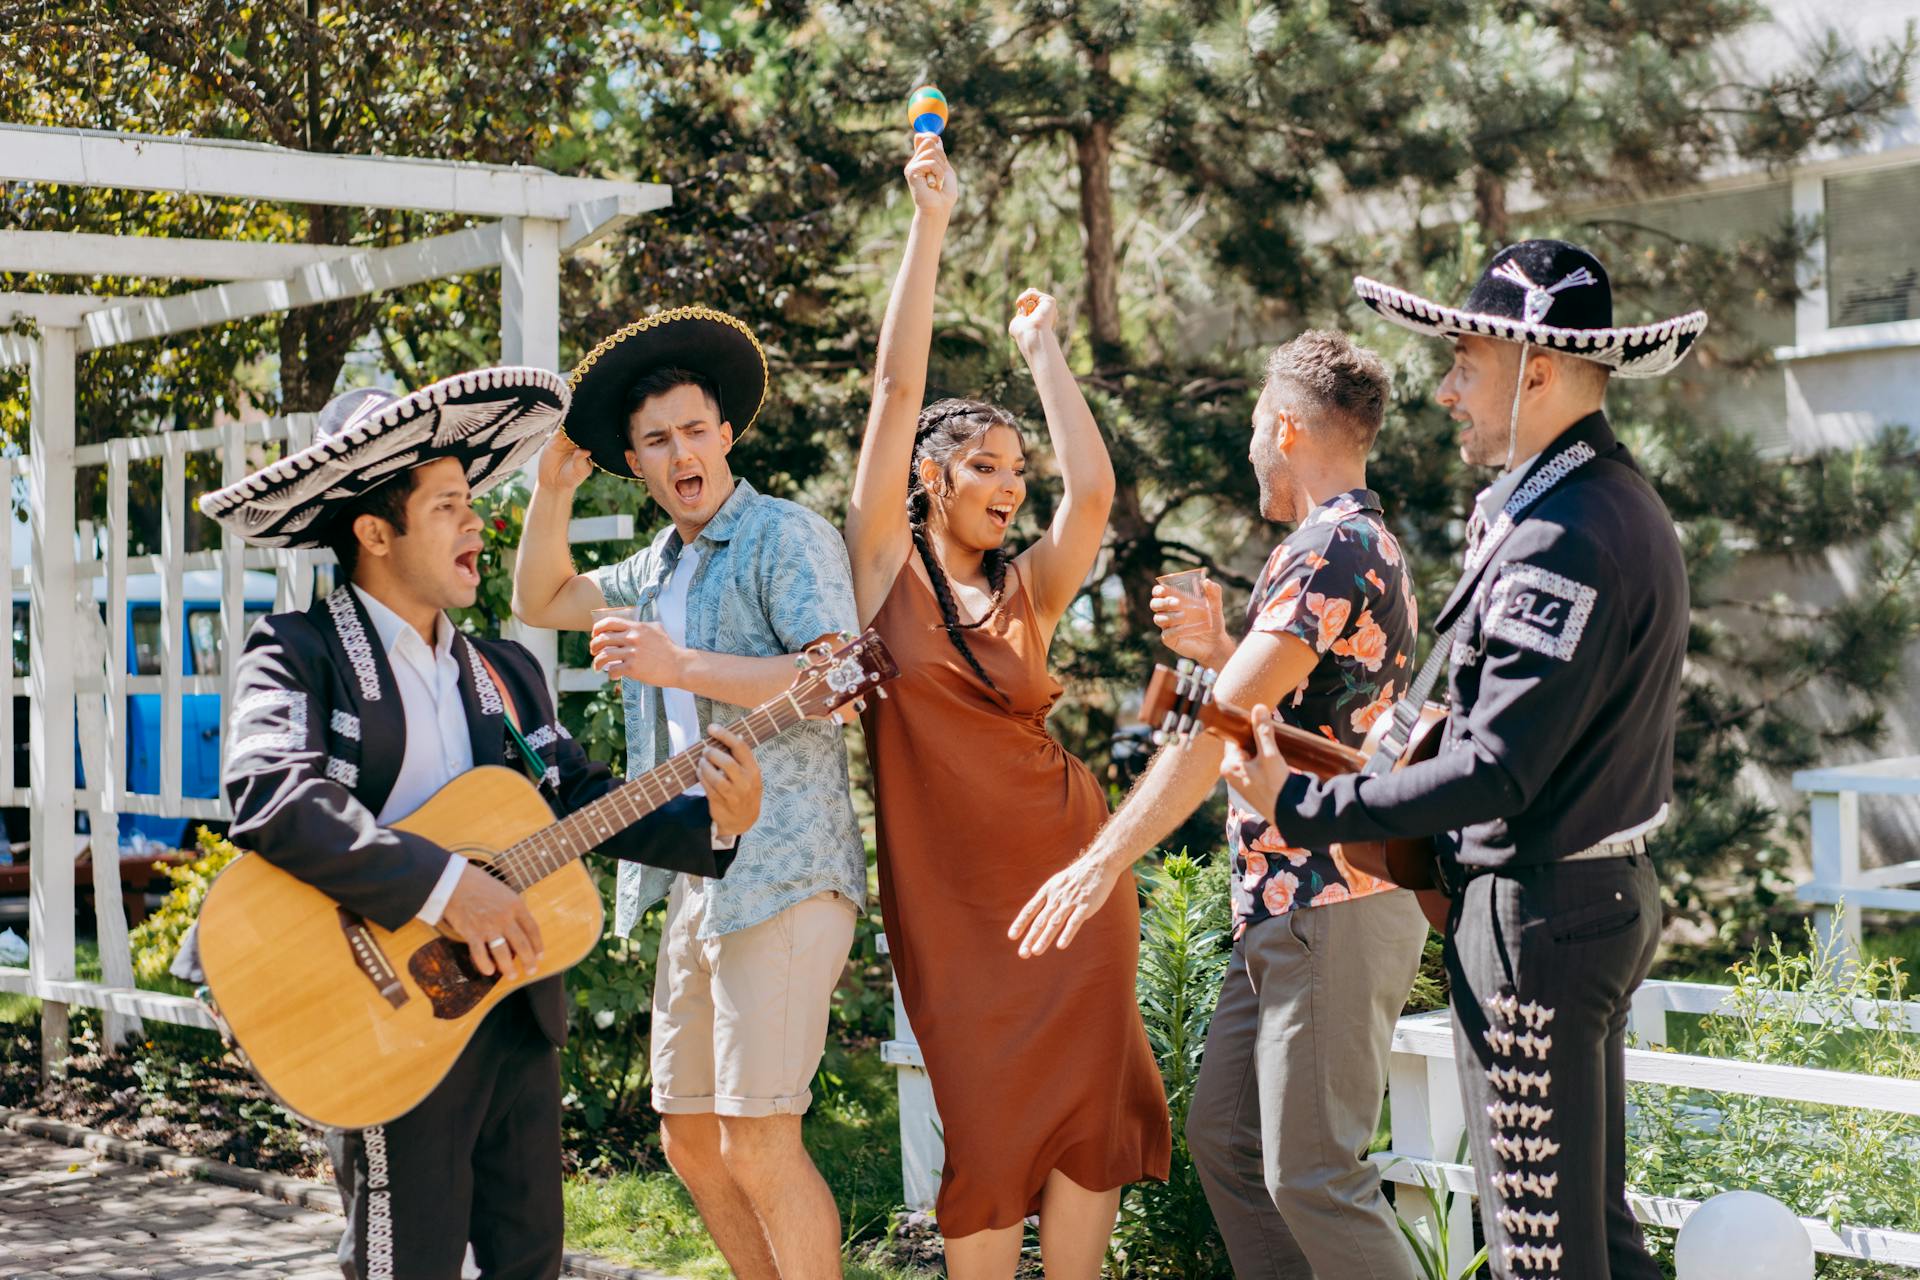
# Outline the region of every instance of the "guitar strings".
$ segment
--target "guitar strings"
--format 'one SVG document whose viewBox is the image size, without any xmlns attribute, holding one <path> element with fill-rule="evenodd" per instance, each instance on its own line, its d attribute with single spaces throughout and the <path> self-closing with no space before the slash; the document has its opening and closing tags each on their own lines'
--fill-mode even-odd
<svg viewBox="0 0 1920 1280">
<path fill-rule="evenodd" d="M 698 782 L 698 761 L 707 747 L 703 741 L 615 789 L 585 807 L 500 852 L 490 864 L 515 890 L 523 890 L 654 811 Z M 799 699 L 812 696 L 821 674 L 813 671 L 785 693 L 729 726 L 756 748 L 804 718 Z"/>
</svg>

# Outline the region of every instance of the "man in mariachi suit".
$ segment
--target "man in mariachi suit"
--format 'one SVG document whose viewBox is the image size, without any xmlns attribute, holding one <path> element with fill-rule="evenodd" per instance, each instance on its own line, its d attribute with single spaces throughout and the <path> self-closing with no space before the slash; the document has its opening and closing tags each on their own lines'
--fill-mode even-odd
<svg viewBox="0 0 1920 1280">
<path fill-rule="evenodd" d="M 333 548 L 347 582 L 305 612 L 270 615 L 252 630 L 237 668 L 225 787 L 234 810 L 233 840 L 388 930 L 417 918 L 463 939 L 478 971 L 514 979 L 539 967 L 539 924 L 516 893 L 460 856 L 393 825 L 470 767 L 520 767 L 561 816 L 608 792 L 613 783 L 560 726 L 538 661 L 518 643 L 471 639 L 454 628 L 444 610 L 472 606 L 479 586 L 480 523 L 470 499 L 521 465 L 559 425 L 569 401 L 564 382 L 545 370 L 505 368 L 469 372 L 404 397 L 365 389 L 338 397 L 323 410 L 316 443 L 201 501 L 201 509 L 236 534 L 262 546 Z M 563 980 L 557 975 L 528 985 L 490 1012 L 444 1081 L 411 1113 L 375 1129 L 330 1132 L 327 1143 L 349 1219 L 339 1254 L 347 1280 L 454 1280 L 469 1246 L 486 1280 L 557 1277 L 563 1257 L 557 1049 L 567 1033 Z M 718 730 L 699 771 L 707 796 L 677 798 L 600 847 L 623 859 L 720 876 L 736 839 L 757 817 L 761 783 L 743 741 Z"/>
<path fill-rule="evenodd" d="M 1222 774 L 1266 809 L 1285 836 L 1301 845 L 1434 836 L 1452 899 L 1446 948 L 1459 1070 L 1492 1269 L 1502 1279 L 1658 1277 L 1624 1193 L 1624 1033 L 1632 993 L 1649 971 L 1660 930 L 1660 897 L 1645 838 L 1665 820 L 1671 788 L 1676 707 L 1688 626 L 1688 586 L 1671 515 L 1608 426 L 1602 407 L 1608 376 L 1654 376 L 1675 367 L 1707 324 L 1700 311 L 1648 326 L 1614 327 L 1608 276 L 1593 255 L 1565 242 L 1533 240 L 1500 251 L 1459 310 L 1360 278 L 1360 297 L 1392 322 L 1451 340 L 1455 357 L 1437 397 L 1463 425 L 1461 452 L 1469 464 L 1505 463 L 1506 472 L 1475 500 L 1464 573 L 1438 620 L 1437 655 L 1450 666 L 1450 708 L 1437 758 L 1388 774 L 1380 766 L 1323 783 L 1285 769 L 1264 709 L 1256 709 L 1258 757 L 1231 752 Z M 1404 742 L 1412 707 L 1400 708 L 1394 736 Z"/>
</svg>

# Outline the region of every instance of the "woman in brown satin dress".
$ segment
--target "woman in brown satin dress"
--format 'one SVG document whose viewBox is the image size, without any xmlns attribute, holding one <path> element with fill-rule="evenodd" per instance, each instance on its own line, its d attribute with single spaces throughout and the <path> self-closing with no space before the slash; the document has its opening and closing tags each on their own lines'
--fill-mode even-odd
<svg viewBox="0 0 1920 1280">
<path fill-rule="evenodd" d="M 976 401 L 945 400 L 921 411 L 940 246 L 958 186 L 937 137 L 920 138 L 906 172 L 914 203 L 913 226 L 881 334 L 874 395 L 846 531 L 860 616 L 880 630 L 903 671 L 889 700 L 875 702 L 863 718 L 876 785 L 881 898 L 898 985 L 930 1074 L 947 1150 L 936 1214 L 955 1280 L 1006 1280 L 1017 1268 L 1024 1218 L 1038 1212 L 1044 1268 L 1056 1280 L 1098 1276 L 1125 1183 L 1167 1176 L 1171 1140 L 1163 1090 L 1137 1006 L 1138 910 L 1134 893 L 1115 893 L 1066 950 L 1023 960 L 1007 931 L 1033 892 L 1089 844 L 1108 815 L 1101 786 L 1044 726 L 1061 688 L 1045 668 L 1052 633 L 1095 562 L 1114 483 L 1104 442 L 1056 341 L 1054 300 L 1028 290 L 1009 329 L 1036 380 L 1065 489 L 1052 525 L 1035 545 L 1012 557 L 1002 545 L 1027 489 L 1019 423 L 1005 411 Z"/>
</svg>

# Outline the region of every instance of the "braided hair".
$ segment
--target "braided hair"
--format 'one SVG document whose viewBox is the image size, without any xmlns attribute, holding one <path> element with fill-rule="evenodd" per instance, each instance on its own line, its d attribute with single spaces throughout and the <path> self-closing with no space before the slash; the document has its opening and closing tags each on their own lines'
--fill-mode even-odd
<svg viewBox="0 0 1920 1280">
<path fill-rule="evenodd" d="M 911 535 L 933 587 L 950 641 L 989 689 L 998 689 L 966 642 L 964 631 L 980 626 L 993 615 L 991 610 L 974 624 L 961 624 L 949 581 L 934 552 L 927 528 L 933 497 L 922 480 L 920 464 L 924 458 L 935 462 L 944 476 L 952 459 L 964 448 L 983 437 L 992 427 L 1005 427 L 1020 435 L 1019 421 L 1005 410 L 983 401 L 948 398 L 925 407 L 919 415 L 909 473 L 908 510 Z M 995 608 L 1001 603 L 1010 558 L 1003 545 L 986 551 L 983 562 Z"/>
</svg>

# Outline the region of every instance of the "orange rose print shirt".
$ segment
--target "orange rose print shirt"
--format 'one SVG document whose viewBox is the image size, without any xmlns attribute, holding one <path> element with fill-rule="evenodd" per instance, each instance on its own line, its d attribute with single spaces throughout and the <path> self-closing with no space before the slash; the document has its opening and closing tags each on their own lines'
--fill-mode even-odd
<svg viewBox="0 0 1920 1280">
<path fill-rule="evenodd" d="M 1295 725 L 1357 748 L 1413 678 L 1417 610 L 1399 546 L 1386 528 L 1379 499 L 1370 490 L 1356 489 L 1319 505 L 1270 556 L 1250 599 L 1245 630 L 1295 635 L 1313 647 L 1322 658 L 1304 682 L 1276 708 L 1278 716 Z M 1261 817 L 1231 797 L 1226 831 L 1233 857 L 1236 936 L 1253 923 L 1298 908 L 1341 901 L 1394 887 L 1348 865 L 1337 853 L 1288 846 Z"/>
</svg>

